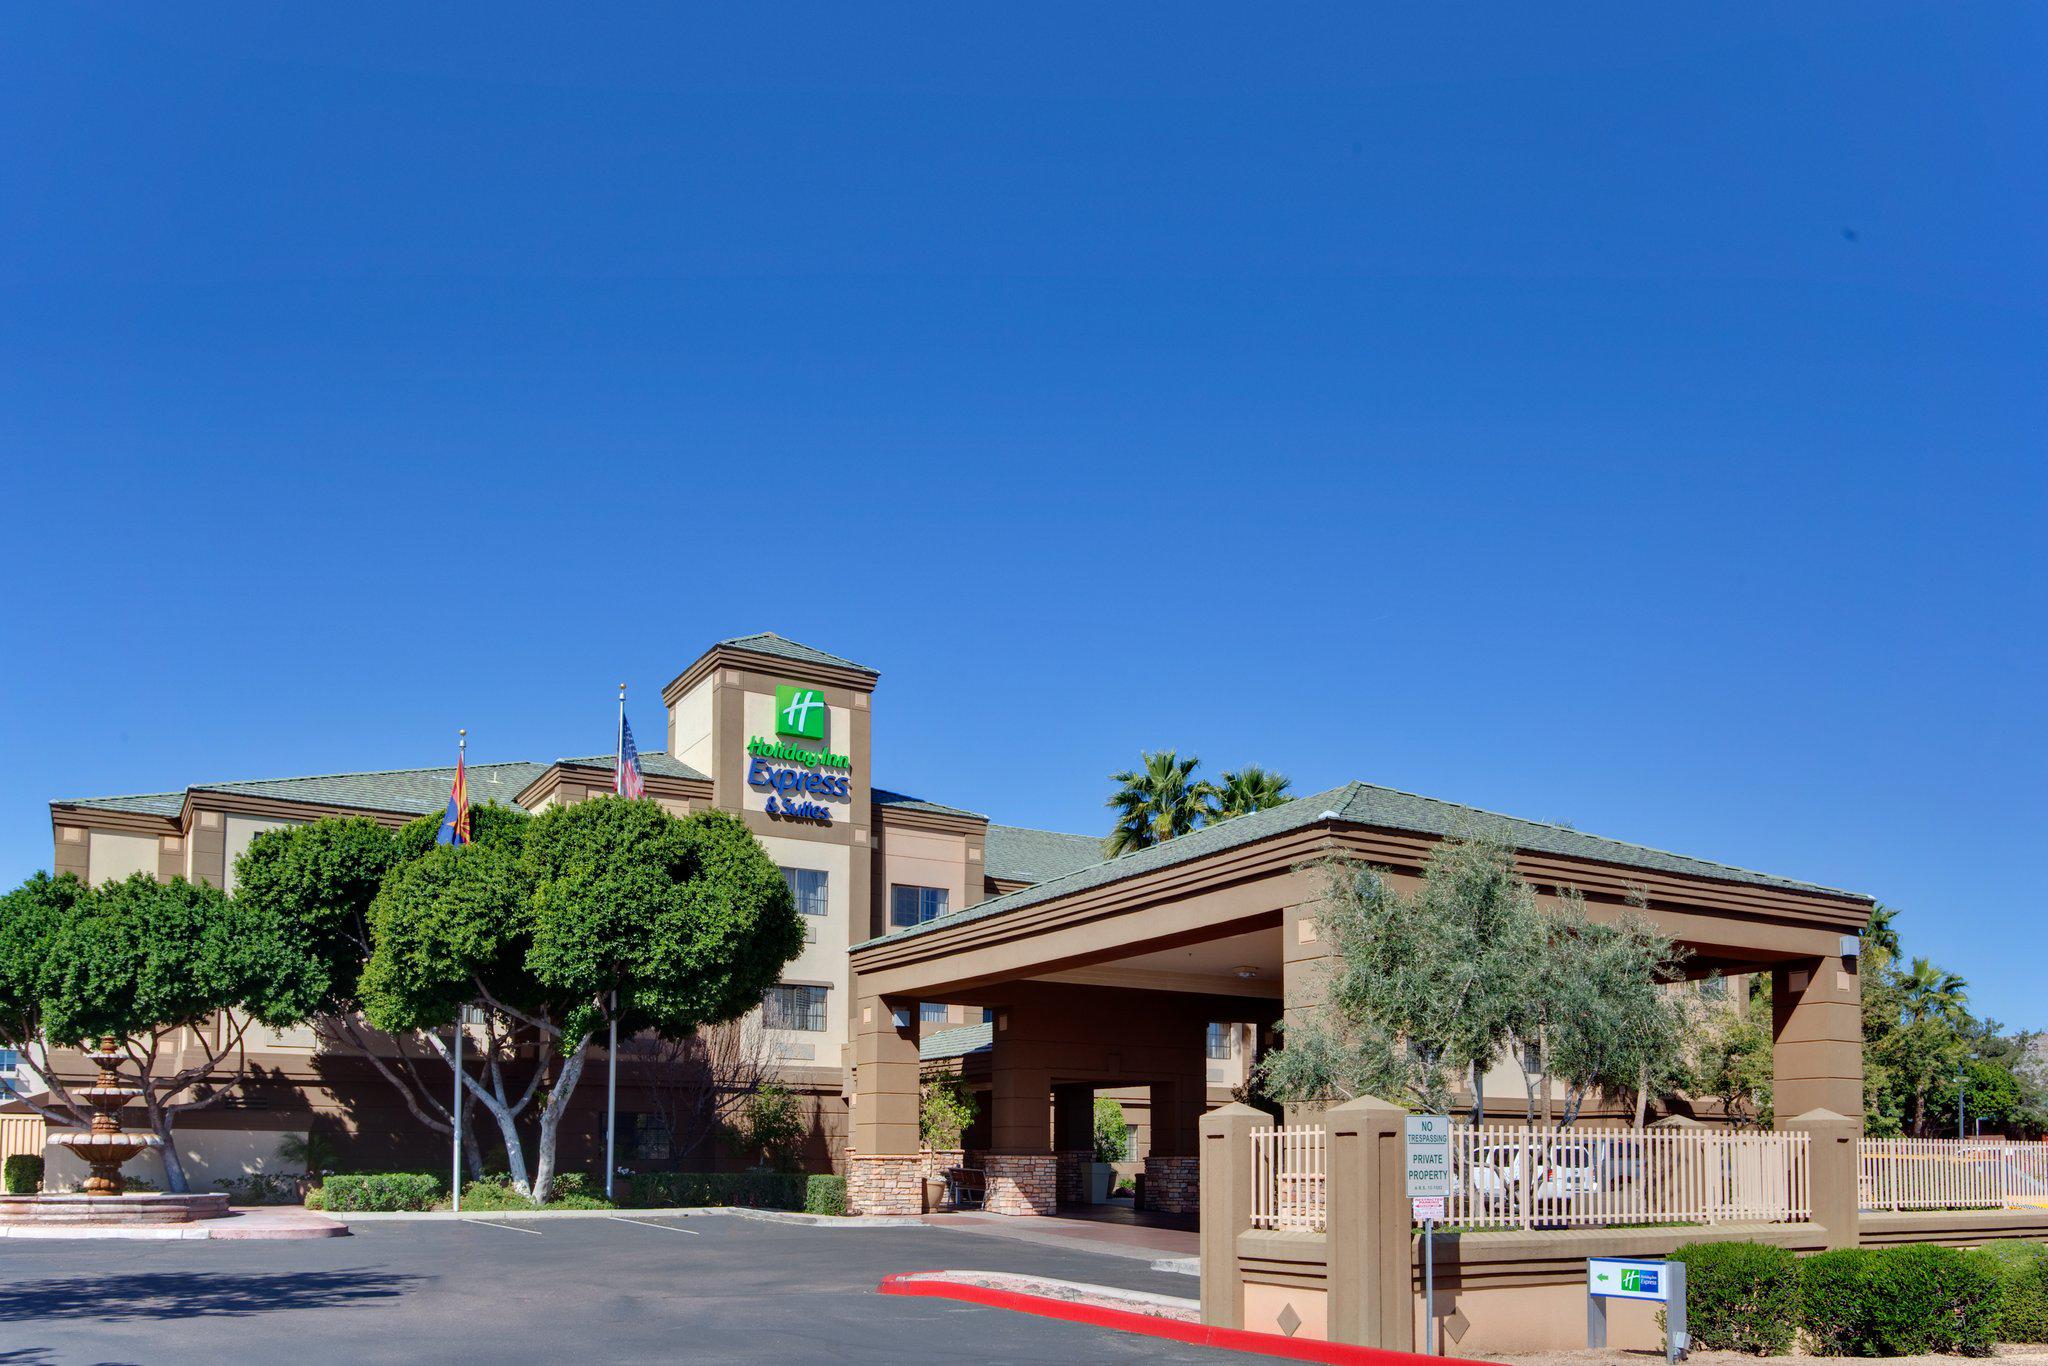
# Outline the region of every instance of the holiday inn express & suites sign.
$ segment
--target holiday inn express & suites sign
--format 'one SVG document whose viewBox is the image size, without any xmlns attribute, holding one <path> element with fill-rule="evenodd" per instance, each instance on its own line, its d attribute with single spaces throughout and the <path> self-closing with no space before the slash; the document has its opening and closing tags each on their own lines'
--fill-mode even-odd
<svg viewBox="0 0 2048 1366">
<path fill-rule="evenodd" d="M 823 801 L 850 799 L 850 757 L 779 738 L 773 740 L 757 736 L 749 740 L 746 781 L 751 787 L 771 789 L 765 808 L 770 815 L 829 823 L 834 813 Z M 777 736 L 824 742 L 829 709 L 820 689 L 778 683 L 774 699 L 774 725 Z"/>
</svg>

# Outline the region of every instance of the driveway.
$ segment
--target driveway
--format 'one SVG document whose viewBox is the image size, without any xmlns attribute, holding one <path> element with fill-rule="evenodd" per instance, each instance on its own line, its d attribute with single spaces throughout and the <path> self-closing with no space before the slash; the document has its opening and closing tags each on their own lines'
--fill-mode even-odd
<svg viewBox="0 0 2048 1366">
<path fill-rule="evenodd" d="M 818 1229 L 723 1217 L 672 1219 L 635 1215 L 635 1221 L 581 1219 L 527 1223 L 397 1222 L 358 1226 L 350 1238 L 292 1242 L 20 1241 L 0 1245 L 0 1366 L 54 1363 L 386 1362 L 568 1361 L 959 1362 L 1269 1361 L 950 1301 L 879 1296 L 874 1287 L 888 1273 L 942 1268 L 1008 1271 L 1192 1297 L 1193 1278 L 1151 1271 L 1142 1261 L 936 1228 Z"/>
</svg>

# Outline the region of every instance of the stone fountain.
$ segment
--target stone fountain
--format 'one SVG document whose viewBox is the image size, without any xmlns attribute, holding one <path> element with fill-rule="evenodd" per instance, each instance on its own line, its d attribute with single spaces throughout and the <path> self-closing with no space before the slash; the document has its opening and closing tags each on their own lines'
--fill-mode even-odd
<svg viewBox="0 0 2048 1366">
<path fill-rule="evenodd" d="M 79 1191 L 28 1195 L 0 1195 L 0 1223 L 79 1224 L 179 1223 L 204 1218 L 223 1217 L 229 1213 L 227 1194 L 126 1193 L 120 1168 L 137 1153 L 163 1146 L 158 1135 L 124 1130 L 117 1113 L 142 1093 L 140 1087 L 124 1085 L 116 1069 L 124 1056 L 115 1038 L 103 1038 L 84 1056 L 98 1067 L 98 1075 L 92 1085 L 72 1092 L 95 1111 L 88 1129 L 53 1132 L 47 1143 L 71 1150 L 87 1162 L 92 1172 Z"/>
</svg>

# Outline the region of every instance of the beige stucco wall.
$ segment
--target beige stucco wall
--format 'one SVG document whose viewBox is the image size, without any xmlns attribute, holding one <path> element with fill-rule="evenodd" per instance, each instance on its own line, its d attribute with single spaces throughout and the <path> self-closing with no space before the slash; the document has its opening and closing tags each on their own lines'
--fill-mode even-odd
<svg viewBox="0 0 2048 1366">
<path fill-rule="evenodd" d="M 781 981 L 792 983 L 829 983 L 824 1031 L 765 1031 L 771 1047 L 790 1063 L 839 1066 L 842 1047 L 847 1041 L 852 860 L 852 849 L 845 844 L 767 835 L 759 837 L 764 849 L 777 866 L 821 870 L 827 874 L 828 913 L 825 917 L 801 916 L 810 940 L 782 972 Z"/>
<path fill-rule="evenodd" d="M 139 872 L 157 877 L 159 842 L 155 835 L 142 835 L 92 829 L 89 833 L 88 871 L 91 882 L 96 886 L 125 879 Z"/>
<path fill-rule="evenodd" d="M 713 766 L 712 679 L 708 674 L 705 679 L 678 699 L 670 714 L 672 757 L 707 776 L 712 775 Z"/>
<path fill-rule="evenodd" d="M 232 893 L 235 887 L 235 860 L 246 851 L 256 835 L 261 832 L 303 822 L 264 819 L 232 814 L 226 816 L 225 841 L 225 868 L 223 890 Z"/>
<path fill-rule="evenodd" d="M 303 1139 L 304 1130 L 180 1128 L 176 1144 L 192 1191 L 211 1194 L 215 1180 L 261 1172 L 298 1174 L 300 1168 L 277 1157 L 277 1143 L 289 1133 Z M 89 1174 L 89 1167 L 66 1147 L 45 1144 L 45 1188 L 54 1191 L 74 1190 Z M 150 1149 L 132 1159 L 121 1168 L 125 1176 L 142 1178 L 162 1190 L 166 1181 L 161 1155 Z"/>
<path fill-rule="evenodd" d="M 882 843 L 882 885 L 875 889 L 883 924 L 887 926 L 894 886 L 942 887 L 948 891 L 948 911 L 957 911 L 968 905 L 966 896 L 968 869 L 966 836 L 888 829 Z"/>
</svg>

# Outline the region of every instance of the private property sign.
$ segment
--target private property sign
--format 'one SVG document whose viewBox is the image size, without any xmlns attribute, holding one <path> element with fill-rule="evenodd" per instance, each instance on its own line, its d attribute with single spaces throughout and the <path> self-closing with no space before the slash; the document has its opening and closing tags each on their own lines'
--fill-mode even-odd
<svg viewBox="0 0 2048 1366">
<path fill-rule="evenodd" d="M 1411 1199 L 1449 1196 L 1452 1189 L 1450 1155 L 1451 1120 L 1445 1115 L 1411 1115 L 1406 1118 L 1404 1141 L 1406 1194 Z"/>
</svg>

